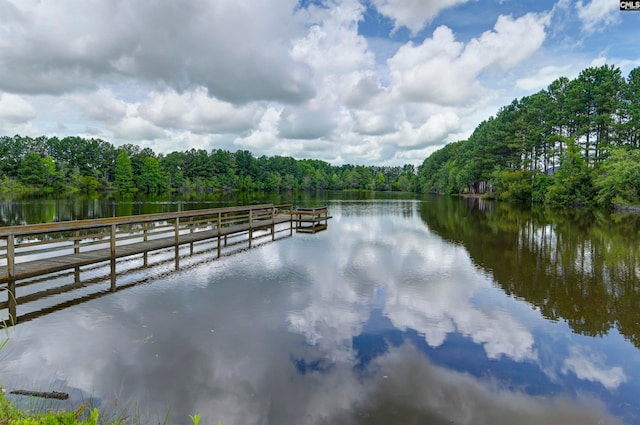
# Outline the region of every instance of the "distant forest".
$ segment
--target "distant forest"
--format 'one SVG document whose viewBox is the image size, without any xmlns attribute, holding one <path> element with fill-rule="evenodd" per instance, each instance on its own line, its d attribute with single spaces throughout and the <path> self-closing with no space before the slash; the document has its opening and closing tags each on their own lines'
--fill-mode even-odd
<svg viewBox="0 0 640 425">
<path fill-rule="evenodd" d="M 335 166 L 320 160 L 276 156 L 256 158 L 246 149 L 234 153 L 220 149 L 209 151 L 199 149 L 159 154 L 150 149 L 130 144 L 118 147 L 100 139 L 41 137 L 0 137 L 0 192 L 25 193 L 67 193 L 115 190 L 120 193 L 213 192 L 323 190 L 366 190 L 432 192 L 442 194 L 473 194 L 500 199 L 543 203 L 560 206 L 590 206 L 640 208 L 640 68 L 634 68 L 625 79 L 618 67 L 605 65 L 585 69 L 573 80 L 561 76 L 546 89 L 514 101 L 478 125 L 469 138 L 445 146 L 428 157 L 418 169 L 411 164 L 400 167 L 349 165 Z"/>
<path fill-rule="evenodd" d="M 99 139 L 43 137 L 32 138 L 17 135 L 12 137 L 0 137 L 0 193 L 27 194 L 65 194 L 116 190 L 121 194 L 181 192 L 185 193 L 202 192 L 322 190 L 346 190 L 417 191 L 417 171 L 413 165 L 398 167 L 357 166 L 351 165 L 333 166 L 325 161 L 276 156 L 255 158 L 250 151 L 240 150 L 234 153 L 220 149 L 210 151 L 194 149 L 166 154 L 156 154 L 152 149 L 130 144 L 118 147 Z"/>
<path fill-rule="evenodd" d="M 468 139 L 449 144 L 429 156 L 419 169 L 419 187 L 421 191 L 449 194 L 470 193 L 505 199 L 568 206 L 577 205 L 627 208 L 640 206 L 640 68 L 633 69 L 625 80 L 618 68 L 608 65 L 586 68 L 573 80 L 563 77 L 552 82 L 547 89 L 514 101 L 499 110 L 495 116 L 479 124 Z"/>
</svg>

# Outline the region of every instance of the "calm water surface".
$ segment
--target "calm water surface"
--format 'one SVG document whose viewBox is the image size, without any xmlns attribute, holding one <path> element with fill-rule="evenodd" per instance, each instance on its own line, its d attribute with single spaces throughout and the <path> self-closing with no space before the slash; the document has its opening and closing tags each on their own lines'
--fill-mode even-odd
<svg viewBox="0 0 640 425">
<path fill-rule="evenodd" d="M 149 282 L 52 313 L 14 327 L 0 364 L 1 384 L 8 389 L 23 388 L 69 391 L 72 406 L 90 399 L 107 410 L 126 411 L 154 422 L 168 414 L 173 423 L 189 424 L 188 414 L 201 413 L 204 423 L 247 424 L 640 424 L 640 345 L 639 218 L 578 212 L 552 213 L 478 201 L 426 198 L 422 199 L 308 200 L 300 205 L 328 204 L 332 215 L 328 230 L 314 235 L 299 234 L 216 260 L 205 257 L 197 264 L 173 272 L 151 268 Z M 137 213 L 131 204 L 105 206 L 98 202 L 95 215 Z M 8 222 L 7 211 L 20 211 L 17 205 L 0 204 L 3 220 Z M 55 204 L 48 217 L 61 216 Z"/>
</svg>

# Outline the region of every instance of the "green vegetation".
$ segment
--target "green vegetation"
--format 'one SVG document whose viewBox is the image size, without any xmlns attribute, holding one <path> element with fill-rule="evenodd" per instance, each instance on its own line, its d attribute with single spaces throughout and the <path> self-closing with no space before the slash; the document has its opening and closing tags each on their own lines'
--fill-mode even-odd
<svg viewBox="0 0 640 425">
<path fill-rule="evenodd" d="M 219 149 L 209 151 L 194 149 L 166 154 L 157 154 L 150 149 L 131 145 L 116 147 L 102 140 L 67 137 L 62 139 L 45 137 L 31 138 L 17 135 L 12 137 L 0 137 L 0 193 L 25 194 L 57 194 L 88 193 L 111 190 L 124 194 L 138 193 L 151 194 L 172 192 L 187 193 L 197 192 L 201 193 L 257 191 L 280 192 L 298 190 L 341 190 L 346 189 L 392 191 L 416 191 L 417 176 L 415 166 L 391 167 L 359 166 L 350 165 L 333 166 L 323 161 L 276 156 L 255 158 L 249 151 L 241 150 L 234 153 Z"/>
<path fill-rule="evenodd" d="M 573 80 L 561 77 L 539 92 L 516 100 L 479 125 L 468 139 L 449 144 L 428 157 L 417 171 L 411 164 L 400 167 L 355 166 L 351 165 L 333 166 L 323 161 L 308 159 L 299 160 L 289 157 L 254 157 L 249 151 L 241 150 L 234 153 L 220 149 L 209 151 L 192 149 L 187 151 L 157 154 L 150 149 L 132 145 L 116 147 L 106 141 L 76 137 L 0 137 L 0 193 L 25 194 L 63 194 L 112 190 L 124 194 L 190 193 L 273 192 L 329 190 L 412 191 L 446 194 L 479 194 L 505 200 L 540 202 L 556 206 L 573 205 L 636 208 L 640 205 L 640 68 L 633 69 L 625 80 L 617 67 L 604 65 L 585 69 Z"/>
<path fill-rule="evenodd" d="M 630 207 L 640 205 L 640 68 L 633 69 L 625 80 L 619 69 L 608 65 L 584 69 L 574 81 L 563 77 L 551 83 L 547 89 L 513 102 L 499 110 L 496 116 L 482 122 L 468 139 L 447 145 L 427 158 L 419 170 L 419 191 L 447 194 L 469 193 L 487 195 L 502 199 L 544 203 L 556 206 L 582 205 Z"/>
<path fill-rule="evenodd" d="M 33 411 L 29 411 L 18 408 L 5 397 L 4 390 L 0 390 L 0 425 L 118 425 L 142 423 L 138 420 L 127 418 L 106 419 L 102 418 L 99 408 L 91 408 L 84 404 L 75 410 L 71 411 L 67 410 L 54 410 L 36 409 Z M 200 414 L 189 415 L 192 425 L 200 425 L 202 419 Z M 166 418 L 157 422 L 160 424 L 167 423 Z M 217 424 L 222 425 L 222 420 Z"/>
<path fill-rule="evenodd" d="M 99 410 L 95 408 L 90 410 L 83 406 L 75 411 L 63 411 L 53 412 L 53 411 L 38 413 L 29 413 L 17 408 L 7 400 L 3 393 L 0 393 L 0 425 L 96 425 L 104 422 L 99 422 Z M 121 423 L 116 421 L 111 423 L 115 425 Z"/>
</svg>

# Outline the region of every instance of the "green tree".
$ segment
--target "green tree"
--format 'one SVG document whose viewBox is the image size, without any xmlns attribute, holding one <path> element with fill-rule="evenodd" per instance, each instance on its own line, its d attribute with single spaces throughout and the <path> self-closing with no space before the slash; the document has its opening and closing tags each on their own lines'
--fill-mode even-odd
<svg viewBox="0 0 640 425">
<path fill-rule="evenodd" d="M 175 151 L 159 158 L 161 173 L 168 179 L 167 183 L 169 188 L 173 190 L 184 191 L 190 191 L 190 181 L 185 176 L 186 163 L 185 158 L 185 153 Z"/>
<path fill-rule="evenodd" d="M 585 160 L 591 164 L 596 164 L 605 158 L 611 144 L 615 139 L 615 124 L 620 104 L 621 93 L 624 82 L 619 69 L 613 66 L 605 65 L 599 67 L 591 67 L 582 71 L 576 80 L 572 81 L 569 97 L 572 112 L 577 118 L 577 126 L 575 136 L 576 143 L 582 147 Z"/>
<path fill-rule="evenodd" d="M 158 160 L 153 157 L 149 156 L 144 159 L 141 171 L 138 188 L 148 194 L 152 193 L 156 193 L 163 188 L 163 180 L 161 174 Z"/>
<path fill-rule="evenodd" d="M 122 149 L 119 149 L 116 159 L 115 166 L 115 180 L 114 182 L 119 191 L 124 193 L 132 191 L 134 189 L 133 170 L 129 156 L 126 150 Z"/>
<path fill-rule="evenodd" d="M 250 176 L 255 180 L 259 175 L 259 170 L 258 163 L 255 157 L 249 151 L 245 150 L 238 150 L 234 155 L 235 163 L 237 167 L 237 174 L 241 177 Z"/>
<path fill-rule="evenodd" d="M 549 97 L 550 103 L 546 118 L 550 128 L 550 146 L 552 158 L 551 163 L 551 168 L 559 164 L 559 159 L 564 153 L 566 149 L 566 143 L 574 127 L 574 116 L 569 113 L 567 97 L 570 84 L 570 80 L 565 77 L 560 77 L 550 84 L 547 91 Z M 547 169 L 544 170 L 546 174 Z"/>
<path fill-rule="evenodd" d="M 59 171 L 57 166 L 53 159 L 49 156 L 46 156 L 42 161 L 42 165 L 44 169 L 45 177 L 44 187 L 46 192 L 53 193 L 54 191 L 59 193 L 67 191 L 64 183 L 64 178 L 63 174 Z"/>
<path fill-rule="evenodd" d="M 625 148 L 614 148 L 609 158 L 603 163 L 595 180 L 594 184 L 597 191 L 596 200 L 598 204 L 606 207 L 615 206 L 636 206 L 640 205 L 640 150 L 632 150 Z"/>
<path fill-rule="evenodd" d="M 78 180 L 77 179 L 77 184 L 80 190 L 85 193 L 91 193 L 97 191 L 100 186 L 100 182 L 93 177 L 89 176 L 80 176 Z"/>
<path fill-rule="evenodd" d="M 355 167 L 355 171 L 358 176 L 358 188 L 365 190 L 372 190 L 374 187 L 374 180 L 372 171 L 369 167 L 361 166 L 360 165 Z"/>
<path fill-rule="evenodd" d="M 29 185 L 36 185 L 43 186 L 47 182 L 49 169 L 45 163 L 44 158 L 41 154 L 34 152 L 28 152 L 21 161 L 17 172 L 17 176 L 22 183 Z"/>
<path fill-rule="evenodd" d="M 553 176 L 553 182 L 549 187 L 546 195 L 545 202 L 551 205 L 558 206 L 582 206 L 591 204 L 594 198 L 595 190 L 594 190 L 591 172 L 586 160 L 580 155 L 579 148 L 576 144 L 570 143 L 567 148 L 567 153 L 561 160 L 561 164 L 558 170 Z"/>
<path fill-rule="evenodd" d="M 623 88 L 620 112 L 620 123 L 619 127 L 620 137 L 620 144 L 630 146 L 636 148 L 640 148 L 640 67 L 632 70 L 629 74 Z"/>
<path fill-rule="evenodd" d="M 375 190 L 379 191 L 383 191 L 388 190 L 387 183 L 386 179 L 384 175 L 380 170 L 376 175 L 375 180 Z"/>
<path fill-rule="evenodd" d="M 533 173 L 530 171 L 503 169 L 494 172 L 493 187 L 498 200 L 508 200 L 527 201 L 531 200 L 533 187 L 532 186 L 533 181 L 532 180 Z"/>
</svg>

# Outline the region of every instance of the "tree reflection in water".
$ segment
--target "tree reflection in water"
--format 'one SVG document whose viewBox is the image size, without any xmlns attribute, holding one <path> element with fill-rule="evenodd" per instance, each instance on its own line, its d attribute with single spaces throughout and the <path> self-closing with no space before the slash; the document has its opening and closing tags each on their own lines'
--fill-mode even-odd
<svg viewBox="0 0 640 425">
<path fill-rule="evenodd" d="M 463 202 L 444 198 L 439 202 L 421 204 L 420 215 L 430 229 L 449 241 L 462 244 L 478 266 L 489 272 L 506 293 L 523 299 L 539 308 L 543 315 L 550 320 L 565 320 L 574 332 L 590 336 L 603 336 L 614 327 L 640 349 L 640 324 L 637 314 L 640 303 L 639 257 L 640 251 L 640 215 L 616 214 L 578 209 L 550 210 L 537 205 L 532 208 L 510 204 L 489 202 L 479 199 L 468 199 Z"/>
</svg>

